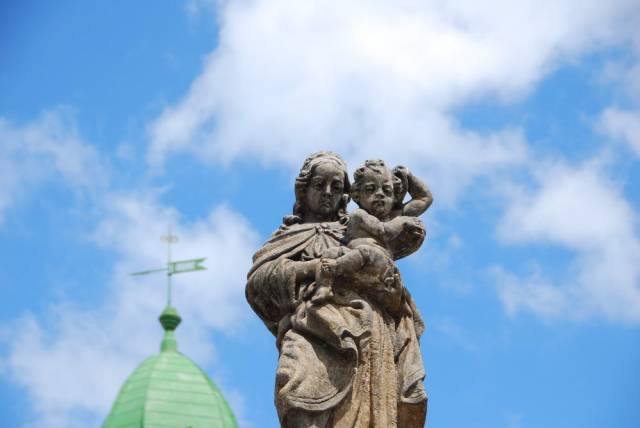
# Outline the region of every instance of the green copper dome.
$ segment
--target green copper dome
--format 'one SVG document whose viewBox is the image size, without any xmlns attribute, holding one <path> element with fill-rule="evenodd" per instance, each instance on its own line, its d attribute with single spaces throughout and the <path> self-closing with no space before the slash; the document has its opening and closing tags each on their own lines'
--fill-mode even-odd
<svg viewBox="0 0 640 428">
<path fill-rule="evenodd" d="M 177 350 L 177 346 L 173 332 L 182 319 L 173 307 L 167 307 L 159 318 L 165 332 L 160 353 L 147 358 L 129 377 L 121 389 L 110 413 L 103 425 L 104 428 L 237 428 L 235 417 L 222 394 L 205 373 L 188 358 Z"/>
</svg>

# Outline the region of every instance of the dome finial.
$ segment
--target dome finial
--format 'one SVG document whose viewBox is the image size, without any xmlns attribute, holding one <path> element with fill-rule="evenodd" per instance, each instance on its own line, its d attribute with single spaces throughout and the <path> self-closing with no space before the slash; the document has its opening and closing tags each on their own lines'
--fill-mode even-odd
<svg viewBox="0 0 640 428">
<path fill-rule="evenodd" d="M 161 351 L 177 351 L 177 341 L 175 340 L 174 333 L 175 330 L 181 322 L 181 318 L 177 310 L 171 306 L 167 306 L 159 317 L 160 322 L 165 331 L 164 337 L 161 344 Z"/>
<path fill-rule="evenodd" d="M 202 264 L 206 258 L 201 258 L 177 261 L 172 261 L 171 252 L 171 244 L 178 242 L 178 236 L 172 234 L 171 227 L 169 224 L 167 234 L 160 238 L 167 243 L 167 260 L 166 267 L 138 272 L 132 273 L 132 275 L 144 275 L 159 272 L 166 272 L 167 276 L 167 305 L 163 312 L 159 318 L 160 322 L 164 329 L 165 333 L 161 346 L 161 351 L 170 350 L 177 350 L 177 344 L 174 337 L 174 331 L 181 322 L 181 318 L 175 308 L 171 306 L 172 300 L 172 276 L 176 274 L 181 273 L 204 270 L 206 269 Z"/>
</svg>

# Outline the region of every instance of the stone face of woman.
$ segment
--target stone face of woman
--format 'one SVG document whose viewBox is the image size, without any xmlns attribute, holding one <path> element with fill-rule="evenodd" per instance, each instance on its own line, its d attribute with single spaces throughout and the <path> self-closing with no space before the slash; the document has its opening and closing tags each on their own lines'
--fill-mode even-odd
<svg viewBox="0 0 640 428">
<path fill-rule="evenodd" d="M 338 166 L 332 162 L 323 162 L 316 167 L 308 184 L 305 194 L 305 206 L 309 220 L 318 221 L 331 221 L 336 220 L 336 217 L 344 191 L 344 171 Z"/>
</svg>

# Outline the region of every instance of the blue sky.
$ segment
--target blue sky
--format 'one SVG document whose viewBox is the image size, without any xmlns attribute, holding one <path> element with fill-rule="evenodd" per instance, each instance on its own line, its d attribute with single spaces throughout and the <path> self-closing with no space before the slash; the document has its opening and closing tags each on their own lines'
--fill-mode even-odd
<svg viewBox="0 0 640 428">
<path fill-rule="evenodd" d="M 237 1 L 190 0 L 165 2 L 26 1 L 0 4 L 0 237 L 2 310 L 0 316 L 0 418 L 6 426 L 47 427 L 100 426 L 121 383 L 143 358 L 157 351 L 162 334 L 156 318 L 163 308 L 163 278 L 131 278 L 128 273 L 162 264 L 166 252 L 159 239 L 170 222 L 181 239 L 174 249 L 177 258 L 207 257 L 208 271 L 176 278 L 175 303 L 185 319 L 177 334 L 181 350 L 205 369 L 225 393 L 244 427 L 278 427 L 272 393 L 277 354 L 272 337 L 244 302 L 244 282 L 252 254 L 292 209 L 294 176 L 307 154 L 324 148 L 341 152 L 352 170 L 367 158 L 383 158 L 393 164 L 404 164 L 430 184 L 436 201 L 424 217 L 429 235 L 421 251 L 399 264 L 429 327 L 422 340 L 430 402 L 428 425 L 447 428 L 547 428 L 634 427 L 637 423 L 635 399 L 640 393 L 640 167 L 640 5 L 637 1 L 489 1 L 481 6 L 465 1 Z"/>
</svg>

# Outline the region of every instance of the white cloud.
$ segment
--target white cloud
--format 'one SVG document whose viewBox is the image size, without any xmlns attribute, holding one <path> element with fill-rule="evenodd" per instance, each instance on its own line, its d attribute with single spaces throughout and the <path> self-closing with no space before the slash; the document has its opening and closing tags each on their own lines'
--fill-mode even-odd
<svg viewBox="0 0 640 428">
<path fill-rule="evenodd" d="M 602 71 L 601 79 L 602 83 L 618 86 L 621 90 L 621 95 L 632 100 L 640 101 L 640 61 L 640 36 L 637 36 L 637 45 L 635 51 L 631 55 L 631 59 L 621 60 L 615 60 L 607 61 Z"/>
<path fill-rule="evenodd" d="M 568 249 L 573 255 L 573 263 L 565 270 L 570 277 L 563 282 L 549 280 L 537 272 L 528 277 L 518 277 L 501 269 L 496 271 L 500 295 L 508 312 L 514 313 L 520 310 L 528 310 L 545 317 L 567 317 L 582 318 L 590 316 L 601 316 L 614 321 L 633 323 L 640 323 L 640 240 L 636 230 L 637 218 L 619 186 L 609 180 L 598 164 L 586 164 L 577 168 L 555 164 L 537 169 L 538 188 L 534 189 L 523 188 L 512 194 L 508 207 L 499 225 L 499 235 L 506 243 L 548 245 Z"/>
<path fill-rule="evenodd" d="M 107 170 L 94 147 L 85 143 L 79 135 L 76 128 L 73 114 L 69 109 L 59 108 L 44 113 L 36 120 L 21 126 L 10 122 L 5 118 L 0 117 L 0 224 L 2 223 L 6 210 L 18 202 L 25 194 L 29 194 L 34 188 L 52 180 L 60 180 L 73 190 L 91 193 L 105 185 Z"/>
<path fill-rule="evenodd" d="M 636 154 L 640 156 L 640 111 L 632 110 L 625 110 L 614 107 L 609 107 L 602 112 L 599 122 L 599 127 L 603 133 L 614 139 L 618 139 L 626 143 Z"/>
<path fill-rule="evenodd" d="M 182 239 L 175 247 L 175 260 L 205 256 L 207 271 L 175 276 L 174 281 L 174 301 L 184 320 L 177 333 L 179 347 L 199 364 L 211 364 L 215 354 L 209 333 L 213 329 L 233 331 L 249 313 L 244 296 L 244 277 L 250 266 L 251 254 L 257 246 L 257 236 L 243 218 L 226 207 L 218 207 L 205 219 L 192 223 L 183 223 L 175 210 L 161 205 L 151 199 L 137 195 L 115 196 L 107 201 L 110 208 L 97 230 L 96 240 L 116 252 L 119 257 L 104 301 L 99 307 L 81 308 L 69 302 L 55 305 L 45 317 L 37 318 L 29 314 L 17 321 L 4 336 L 8 352 L 4 362 L 5 370 L 14 382 L 26 389 L 35 413 L 35 425 L 48 427 L 95 426 L 105 417 L 122 383 L 138 363 L 158 350 L 162 334 L 157 318 L 165 303 L 165 277 L 160 274 L 146 277 L 130 277 L 131 272 L 163 265 L 165 252 L 158 237 L 164 233 L 168 221 L 175 224 L 174 232 Z"/>
<path fill-rule="evenodd" d="M 468 352 L 477 352 L 481 347 L 479 343 L 479 338 L 459 323 L 451 318 L 446 317 L 444 318 L 437 318 L 430 321 L 429 325 L 433 330 L 433 331 L 446 337 L 450 343 L 459 347 Z"/>
<path fill-rule="evenodd" d="M 225 0 L 186 0 L 184 5 L 186 13 L 192 18 L 196 18 L 201 16 L 207 11 L 214 10 L 218 7 L 222 5 Z"/>
<path fill-rule="evenodd" d="M 298 166 L 305 155 L 322 147 L 338 150 L 351 161 L 380 156 L 392 162 L 407 161 L 434 185 L 439 202 L 453 197 L 475 177 L 526 163 L 529 153 L 521 131 L 514 127 L 480 134 L 463 128 L 454 118 L 455 109 L 486 95 L 506 101 L 526 95 L 552 68 L 606 45 L 626 41 L 638 27 L 638 1 L 450 1 L 321 1 L 246 0 L 219 3 L 220 44 L 206 59 L 204 68 L 182 100 L 167 108 L 150 126 L 149 162 L 157 165 L 175 151 L 190 151 L 209 161 L 229 162 L 251 155 L 262 161 Z M 159 203 L 157 196 L 135 189 L 125 194 L 110 189 L 108 171 L 95 149 L 83 142 L 66 112 L 54 111 L 23 127 L 0 118 L 0 218 L 22 193 L 58 176 L 73 189 L 90 193 L 103 189 L 102 218 L 94 236 L 95 242 L 119 256 L 103 304 L 96 308 L 80 307 L 66 301 L 52 306 L 47 317 L 24 316 L 2 334 L 8 352 L 0 363 L 3 372 L 26 390 L 36 411 L 35 426 L 96 426 L 104 416 L 123 379 L 143 357 L 157 349 L 162 334 L 155 318 L 163 305 L 163 282 L 160 277 L 131 278 L 129 272 L 163 264 L 163 253 L 156 239 L 170 222 L 182 240 L 175 250 L 176 257 L 208 256 L 206 272 L 176 277 L 176 304 L 186 320 L 179 330 L 180 347 L 199 362 L 211 362 L 215 353 L 205 331 L 234 328 L 247 312 L 243 294 L 244 276 L 257 242 L 250 225 L 229 207 L 216 207 L 206 219 L 186 223 L 174 208 Z M 600 315 L 616 321 L 640 322 L 639 246 L 634 214 L 618 188 L 594 165 L 572 168 L 557 165 L 540 171 L 537 190 L 514 193 L 500 226 L 502 239 L 512 244 L 541 244 L 569 248 L 575 255 L 570 271 L 576 274 L 567 284 L 550 281 L 538 272 L 524 278 L 497 267 L 501 297 L 510 314 L 524 309 L 546 317 Z M 614 136 L 636 142 L 634 132 L 615 110 L 604 127 Z M 188 1 L 194 13 L 209 1 Z M 455 326 L 442 329 L 456 334 Z"/>
<path fill-rule="evenodd" d="M 595 124 L 596 130 L 613 140 L 617 140 L 627 144 L 636 155 L 640 156 L 640 32 L 635 31 L 635 51 L 621 59 L 613 60 L 606 63 L 602 75 L 604 82 L 618 90 L 617 103 L 626 105 L 623 109 L 618 105 L 610 105 L 601 112 Z"/>
<path fill-rule="evenodd" d="M 523 423 L 524 416 L 520 413 L 511 412 L 507 412 L 504 417 L 505 418 L 506 428 L 521 428 L 524 426 Z"/>
<path fill-rule="evenodd" d="M 534 313 L 542 318 L 547 319 L 557 318 L 563 316 L 576 316 L 567 312 L 572 306 L 572 302 L 568 300 L 567 291 L 568 287 L 561 289 L 542 277 L 539 271 L 524 278 L 511 274 L 498 266 L 492 270 L 498 286 L 498 293 L 507 313 L 512 316 L 523 309 Z"/>
<path fill-rule="evenodd" d="M 177 260 L 206 256 L 207 271 L 175 277 L 175 301 L 179 308 L 191 311 L 190 323 L 198 324 L 197 331 L 203 325 L 227 330 L 232 329 L 243 315 L 249 313 L 244 296 L 244 280 L 250 267 L 252 254 L 258 246 L 258 237 L 249 224 L 242 216 L 226 206 L 217 206 L 207 218 L 188 225 L 181 225 L 178 212 L 137 194 L 124 196 L 116 195 L 109 200 L 110 210 L 105 219 L 98 228 L 95 238 L 98 242 L 116 250 L 123 260 L 117 265 L 122 275 L 156 265 L 163 266 L 165 253 L 158 238 L 165 233 L 168 222 L 175 223 L 173 233 L 179 236 L 180 242 L 174 245 L 173 258 Z M 158 278 L 149 280 L 156 284 L 160 282 Z"/>
<path fill-rule="evenodd" d="M 92 215 L 98 214 L 98 222 L 92 238 L 96 246 L 117 256 L 109 284 L 88 284 L 104 290 L 104 297 L 98 305 L 78 306 L 73 300 L 53 302 L 45 313 L 38 316 L 27 313 L 0 331 L 3 348 L 0 363 L 3 375 L 25 390 L 32 410 L 29 426 L 52 428 L 98 426 L 106 415 L 119 387 L 136 364 L 159 349 L 162 331 L 157 319 L 165 303 L 166 278 L 161 276 L 130 277 L 131 272 L 162 266 L 165 262 L 165 248 L 159 238 L 170 223 L 181 240 L 174 246 L 174 260 L 204 257 L 207 271 L 174 276 L 174 304 L 182 314 L 184 321 L 177 333 L 180 348 L 201 365 L 210 365 L 215 359 L 215 349 L 209 334 L 213 328 L 229 333 L 239 328 L 250 311 L 244 297 L 245 276 L 250 266 L 252 253 L 258 245 L 256 233 L 244 218 L 225 205 L 214 207 L 206 218 L 190 222 L 184 221 L 176 209 L 159 203 L 160 191 L 134 186 L 125 192 L 113 189 L 107 169 L 101 169 L 104 163 L 92 146 L 82 141 L 75 130 L 73 119 L 51 113 L 21 128 L 0 121 L 0 135 L 7 144 L 3 146 L 3 164 L 25 181 L 7 181 L 13 192 L 25 193 L 27 185 L 35 185 L 58 174 L 69 190 L 86 189 L 89 196 L 100 196 L 92 199 Z"/>
<path fill-rule="evenodd" d="M 479 135 L 459 127 L 451 111 L 486 94 L 506 100 L 525 94 L 554 67 L 607 44 L 628 40 L 637 26 L 638 12 L 637 1 L 494 1 L 490 2 L 458 1 L 313 1 L 258 0 L 222 3 L 219 45 L 206 59 L 203 70 L 182 100 L 166 109 L 149 128 L 152 143 L 147 157 L 152 164 L 161 164 L 165 157 L 175 151 L 189 151 L 206 160 L 226 162 L 249 156 L 265 162 L 282 162 L 296 167 L 307 153 L 327 147 L 341 152 L 350 160 L 362 161 L 366 157 L 383 157 L 393 162 L 409 160 L 440 189 L 440 203 L 454 195 L 477 175 L 494 173 L 497 168 L 521 162 L 526 153 L 519 132 L 508 129 Z"/>
</svg>

